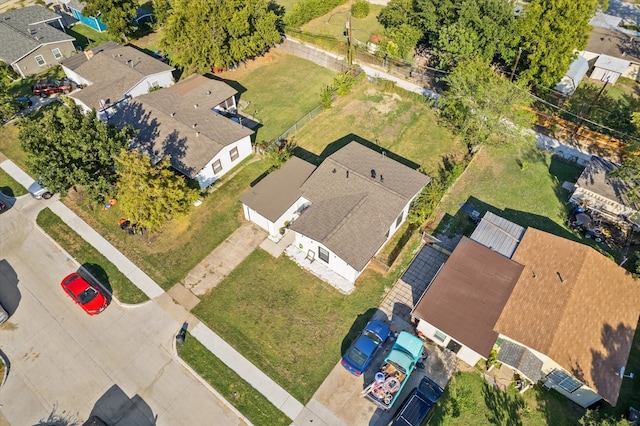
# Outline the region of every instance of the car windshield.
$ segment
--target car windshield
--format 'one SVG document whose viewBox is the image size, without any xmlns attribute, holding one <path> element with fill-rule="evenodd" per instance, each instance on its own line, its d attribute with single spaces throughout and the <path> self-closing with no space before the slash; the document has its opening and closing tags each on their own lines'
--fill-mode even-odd
<svg viewBox="0 0 640 426">
<path fill-rule="evenodd" d="M 89 287 L 83 291 L 79 296 L 79 299 L 82 304 L 86 304 L 92 300 L 97 296 L 98 292 L 92 287 Z"/>
<path fill-rule="evenodd" d="M 368 330 L 364 330 L 363 335 L 370 339 L 371 340 L 378 345 L 381 343 L 381 339 L 374 333 Z"/>
<path fill-rule="evenodd" d="M 348 358 L 352 361 L 357 365 L 362 365 L 366 362 L 367 358 L 367 356 L 357 348 L 353 347 L 351 349 L 348 354 Z"/>
</svg>

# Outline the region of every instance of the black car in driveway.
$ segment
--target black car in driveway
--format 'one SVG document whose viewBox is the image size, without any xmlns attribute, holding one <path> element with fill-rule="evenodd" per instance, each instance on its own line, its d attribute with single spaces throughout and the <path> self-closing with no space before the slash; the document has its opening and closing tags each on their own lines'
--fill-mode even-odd
<svg viewBox="0 0 640 426">
<path fill-rule="evenodd" d="M 443 393 L 443 389 L 428 377 L 424 376 L 418 387 L 413 389 L 409 395 L 405 400 L 389 426 L 423 426 L 427 424 L 433 415 L 437 401 Z"/>
</svg>

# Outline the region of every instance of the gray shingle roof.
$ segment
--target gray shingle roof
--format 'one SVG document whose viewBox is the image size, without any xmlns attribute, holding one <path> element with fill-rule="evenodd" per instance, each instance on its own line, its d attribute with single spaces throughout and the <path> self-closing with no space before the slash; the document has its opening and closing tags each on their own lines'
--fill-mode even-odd
<svg viewBox="0 0 640 426">
<path fill-rule="evenodd" d="M 241 197 L 240 201 L 272 222 L 274 222 L 284 214 L 302 195 L 300 187 L 316 168 L 315 166 L 297 157 L 291 157 L 281 168 L 276 171 L 272 172 Z"/>
<path fill-rule="evenodd" d="M 472 234 L 470 238 L 491 249 L 509 258 L 513 255 L 519 242 L 524 234 L 525 228 L 496 215 L 490 212 L 486 212 L 484 216 Z"/>
<path fill-rule="evenodd" d="M 406 204 L 430 182 L 430 178 L 400 163 L 356 142 L 352 142 L 327 158 L 323 162 L 306 181 L 301 188 L 304 197 L 313 203 L 292 225 L 292 229 L 321 243 L 357 270 L 362 270 L 385 242 L 387 232 Z M 375 173 L 375 178 L 371 177 L 373 169 Z"/>
<path fill-rule="evenodd" d="M 218 87 L 220 83 L 201 76 L 194 75 L 170 87 L 139 96 L 131 100 L 109 120 L 115 124 L 130 125 L 140 130 L 137 140 L 140 147 L 153 153 L 159 157 L 171 154 L 171 163 L 173 167 L 192 178 L 224 147 L 252 134 L 253 131 L 211 110 L 218 104 L 216 96 L 202 97 L 197 93 L 205 93 Z M 202 101 L 195 109 L 192 99 L 209 99 L 209 103 Z M 201 84 L 193 84 L 194 79 Z"/>
<path fill-rule="evenodd" d="M 94 49 L 94 56 L 90 59 L 86 60 L 71 58 L 61 63 L 66 67 L 71 66 L 76 73 L 92 83 L 92 84 L 79 91 L 74 92 L 70 96 L 81 101 L 90 108 L 99 108 L 99 99 L 105 100 L 107 105 L 118 101 L 123 98 L 126 92 L 147 76 L 173 70 L 170 66 L 129 46 L 108 47 L 110 48 Z"/>
<path fill-rule="evenodd" d="M 0 59 L 10 64 L 14 63 L 43 44 L 75 40 L 75 38 L 51 26 L 47 22 L 59 20 L 60 16 L 38 5 L 33 5 L 5 12 L 0 15 Z"/>
<path fill-rule="evenodd" d="M 620 167 L 616 164 L 597 156 L 592 156 L 590 162 L 583 171 L 575 185 L 584 188 L 594 193 L 621 204 L 636 209 L 640 207 L 635 203 L 630 201 L 624 194 L 629 190 L 629 185 L 619 178 L 610 174 Z"/>
<path fill-rule="evenodd" d="M 636 63 L 640 63 L 640 43 L 631 36 L 623 32 L 606 28 L 598 27 L 593 27 L 587 46 L 584 50 L 599 54 L 604 54 L 616 58 L 627 60 Z"/>
</svg>

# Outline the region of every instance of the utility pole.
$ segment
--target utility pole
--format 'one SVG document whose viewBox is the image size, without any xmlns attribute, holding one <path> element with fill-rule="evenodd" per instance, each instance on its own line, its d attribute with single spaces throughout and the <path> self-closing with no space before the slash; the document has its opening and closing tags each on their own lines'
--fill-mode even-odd
<svg viewBox="0 0 640 426">
<path fill-rule="evenodd" d="M 572 138 L 575 137 L 578 132 L 584 123 L 585 120 L 587 120 L 593 108 L 609 83 L 609 76 L 607 76 L 605 83 L 593 100 L 589 106 L 586 112 L 582 117 L 576 129 L 573 133 Z"/>
<path fill-rule="evenodd" d="M 510 77 L 510 81 L 511 83 L 514 77 L 515 73 L 515 72 L 521 56 L 522 50 L 521 46 L 520 48 L 519 46 L 517 57 L 511 73 Z"/>
<path fill-rule="evenodd" d="M 353 51 L 352 53 L 353 46 L 352 25 L 352 17 L 351 13 L 349 13 L 348 22 L 348 63 L 350 67 L 352 66 L 353 62 Z"/>
</svg>

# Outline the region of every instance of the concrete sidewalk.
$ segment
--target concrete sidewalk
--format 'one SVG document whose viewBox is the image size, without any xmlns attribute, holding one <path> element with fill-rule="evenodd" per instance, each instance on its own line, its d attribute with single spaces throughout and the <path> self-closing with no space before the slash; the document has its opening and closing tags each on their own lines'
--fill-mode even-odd
<svg viewBox="0 0 640 426">
<path fill-rule="evenodd" d="M 272 403 L 291 419 L 295 419 L 303 410 L 303 405 L 276 383 L 263 373 L 209 328 L 195 319 L 186 309 L 175 303 L 163 289 L 112 245 L 72 211 L 59 201 L 43 203 L 41 208 L 48 207 L 85 240 L 100 252 L 122 272 L 155 303 L 172 316 L 180 321 L 189 320 L 193 337 L 199 340 L 204 346 L 262 394 Z M 26 188 L 35 181 L 10 160 L 6 160 L 0 163 L 0 167 Z"/>
</svg>

